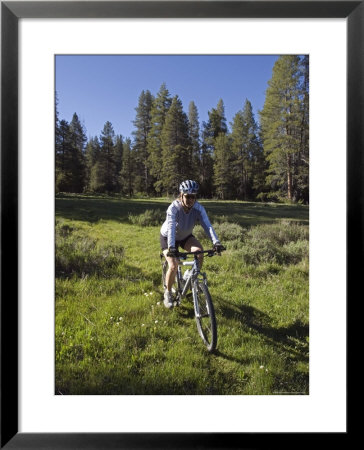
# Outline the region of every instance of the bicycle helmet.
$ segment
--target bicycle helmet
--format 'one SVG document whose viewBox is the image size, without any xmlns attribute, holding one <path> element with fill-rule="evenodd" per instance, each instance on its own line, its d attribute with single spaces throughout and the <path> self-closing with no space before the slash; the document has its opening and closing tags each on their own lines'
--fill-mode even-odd
<svg viewBox="0 0 364 450">
<path fill-rule="evenodd" d="M 199 187 L 198 183 L 196 181 L 190 180 L 186 180 L 182 182 L 179 187 L 179 191 L 184 194 L 197 194 Z"/>
</svg>

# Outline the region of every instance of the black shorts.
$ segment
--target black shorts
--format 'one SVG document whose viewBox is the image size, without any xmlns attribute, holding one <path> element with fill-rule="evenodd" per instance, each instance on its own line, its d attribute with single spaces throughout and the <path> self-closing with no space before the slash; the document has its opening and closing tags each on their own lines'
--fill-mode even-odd
<svg viewBox="0 0 364 450">
<path fill-rule="evenodd" d="M 167 237 L 166 237 L 161 234 L 160 235 L 160 243 L 162 251 L 168 249 L 168 242 Z M 179 241 L 175 241 L 175 246 L 177 250 L 179 246 L 183 249 L 184 249 L 184 246 L 190 237 L 195 237 L 191 234 L 184 239 Z"/>
</svg>

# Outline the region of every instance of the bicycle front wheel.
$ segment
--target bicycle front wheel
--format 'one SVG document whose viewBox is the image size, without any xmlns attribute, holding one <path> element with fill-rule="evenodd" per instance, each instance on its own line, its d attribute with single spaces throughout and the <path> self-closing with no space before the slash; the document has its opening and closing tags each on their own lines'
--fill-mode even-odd
<svg viewBox="0 0 364 450">
<path fill-rule="evenodd" d="M 198 332 L 207 348 L 209 352 L 213 352 L 216 348 L 217 342 L 217 329 L 215 313 L 210 294 L 206 285 L 198 280 L 195 280 L 193 287 L 193 294 L 196 320 Z"/>
</svg>

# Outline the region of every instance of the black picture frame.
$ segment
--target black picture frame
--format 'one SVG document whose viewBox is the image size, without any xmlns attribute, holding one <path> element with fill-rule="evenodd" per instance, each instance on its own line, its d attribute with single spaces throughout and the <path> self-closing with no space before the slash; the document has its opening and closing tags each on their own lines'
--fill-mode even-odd
<svg viewBox="0 0 364 450">
<path fill-rule="evenodd" d="M 35 2 L 1 1 L 1 322 L 1 448 L 12 449 L 136 449 L 149 447 L 157 449 L 206 448 L 260 448 L 264 441 L 272 442 L 272 438 L 279 438 L 279 445 L 284 448 L 292 440 L 295 446 L 304 446 L 312 436 L 309 432 L 298 438 L 297 434 L 217 433 L 58 433 L 18 433 L 18 426 L 18 295 L 18 120 L 18 20 L 24 18 L 217 18 L 347 18 L 347 72 L 348 76 L 347 97 L 347 306 L 351 296 L 360 291 L 359 284 L 363 271 L 363 199 L 364 99 L 364 1 L 256 1 L 103 1 Z M 347 433 L 337 433 L 335 443 L 340 444 L 340 438 L 348 438 L 350 430 L 348 421 Z M 317 432 L 314 436 L 315 444 L 320 444 Z"/>
</svg>

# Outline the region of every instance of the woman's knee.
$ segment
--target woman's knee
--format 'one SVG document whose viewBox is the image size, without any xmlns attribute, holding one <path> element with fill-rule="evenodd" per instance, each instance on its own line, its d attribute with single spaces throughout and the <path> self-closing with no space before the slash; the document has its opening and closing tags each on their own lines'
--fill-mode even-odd
<svg viewBox="0 0 364 450">
<path fill-rule="evenodd" d="M 178 268 L 178 260 L 176 258 L 166 257 L 168 264 L 169 270 L 174 273 L 176 273 Z"/>
<path fill-rule="evenodd" d="M 194 237 L 192 236 L 186 243 L 185 247 L 186 251 L 191 252 L 199 251 L 203 251 L 203 247 L 201 243 Z"/>
<path fill-rule="evenodd" d="M 178 264 L 177 261 L 173 261 L 175 262 L 169 262 L 169 268 L 172 272 L 176 273 L 178 268 Z"/>
</svg>

